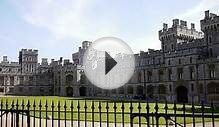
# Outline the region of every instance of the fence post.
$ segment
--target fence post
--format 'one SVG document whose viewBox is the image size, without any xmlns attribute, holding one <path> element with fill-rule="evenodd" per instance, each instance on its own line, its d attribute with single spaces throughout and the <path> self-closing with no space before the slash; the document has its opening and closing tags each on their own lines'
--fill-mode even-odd
<svg viewBox="0 0 219 127">
<path fill-rule="evenodd" d="M 212 118 L 212 127 L 215 127 L 214 118 L 214 107 L 213 102 L 211 102 L 211 106 Z"/>
<path fill-rule="evenodd" d="M 115 126 L 116 127 L 117 126 L 116 121 L 117 123 L 116 117 L 117 119 L 116 115 L 117 105 L 116 107 L 116 102 L 114 102 L 114 108 L 113 106 L 114 110 L 114 120 L 115 124 L 114 122 Z"/>
<path fill-rule="evenodd" d="M 141 112 L 141 105 L 139 101 L 138 106 L 138 113 L 140 114 Z M 139 114 L 139 127 L 141 127 L 141 117 Z"/>
<path fill-rule="evenodd" d="M 195 127 L 195 116 L 194 118 L 195 110 L 194 101 L 192 99 L 192 106 L 191 111 L 192 109 L 193 122 L 193 127 Z"/>
<path fill-rule="evenodd" d="M 65 99 L 64 108 L 64 119 L 65 117 L 64 121 L 65 127 L 67 126 L 66 119 L 67 119 L 67 115 L 66 110 L 67 112 L 67 106 L 66 101 Z"/>
<path fill-rule="evenodd" d="M 13 122 L 14 122 L 13 118 L 14 108 L 14 101 L 13 99 L 11 106 L 11 127 L 13 127 Z"/>
<path fill-rule="evenodd" d="M 147 102 L 146 106 L 147 116 L 147 127 L 150 127 L 150 119 L 149 115 L 150 111 L 150 106 L 149 105 L 148 98 L 146 104 Z"/>
<path fill-rule="evenodd" d="M 203 127 L 205 127 L 204 115 L 205 109 L 204 105 L 204 101 L 202 101 L 202 107 L 201 105 L 202 113 L 202 121 Z"/>
<path fill-rule="evenodd" d="M 165 111 L 165 115 L 166 127 L 168 127 L 168 111 L 167 113 L 168 109 L 167 99 L 165 102 L 165 108 L 164 106 Z"/>
<path fill-rule="evenodd" d="M 130 108 L 130 123 L 131 125 L 129 126 L 133 127 L 133 120 L 132 116 L 133 108 L 132 101 L 131 99 L 129 110 Z"/>
<path fill-rule="evenodd" d="M 87 103 L 85 99 L 84 111 L 85 109 L 85 127 L 87 127 Z"/>
<path fill-rule="evenodd" d="M 61 108 L 60 103 L 60 99 L 58 102 L 58 127 L 60 127 L 60 111 L 61 113 L 60 108 Z"/>
<path fill-rule="evenodd" d="M 156 99 L 156 103 L 154 108 L 155 110 L 155 115 L 156 123 L 156 127 L 159 127 L 159 122 L 158 109 L 159 109 L 158 104 Z"/>
<path fill-rule="evenodd" d="M 99 117 L 100 123 L 100 127 L 102 127 L 102 120 L 101 116 L 102 118 L 101 114 L 102 112 L 101 111 L 102 105 L 101 107 L 101 102 L 99 100 L 99 107 L 98 105 L 99 111 L 99 115 L 100 119 Z"/>
<path fill-rule="evenodd" d="M 94 122 L 94 109 L 95 109 L 94 105 L 94 101 L 92 99 L 92 108 L 91 106 L 92 110 L 92 127 L 95 127 Z"/>
<path fill-rule="evenodd" d="M 124 127 L 125 126 L 124 123 L 124 119 L 125 121 L 124 116 L 124 112 L 125 108 L 123 100 L 122 102 L 122 107 L 121 105 L 122 113 L 122 126 Z"/>
<path fill-rule="evenodd" d="M 45 109 L 46 113 L 46 127 L 47 127 L 48 114 L 48 110 L 47 112 L 48 108 L 48 103 L 46 99 Z"/>
<path fill-rule="evenodd" d="M 52 119 L 52 127 L 54 127 L 54 109 L 55 105 L 54 107 L 54 101 L 52 99 L 51 109 L 52 107 L 52 117 L 51 115 Z"/>
<path fill-rule="evenodd" d="M 78 111 L 78 127 L 80 127 L 80 101 L 78 99 L 78 107 L 77 105 Z"/>
<path fill-rule="evenodd" d="M 73 99 L 71 102 L 71 107 L 70 105 L 71 111 L 71 127 L 73 127 L 73 119 L 74 121 L 73 116 L 73 110 L 74 108 L 73 103 Z"/>
<path fill-rule="evenodd" d="M 41 119 L 42 115 L 41 117 L 42 105 L 41 100 L 40 98 L 39 107 L 39 111 L 40 109 L 39 114 L 39 118 L 40 116 L 39 121 L 39 126 L 41 127 Z"/>
<path fill-rule="evenodd" d="M 8 117 L 8 113 L 6 111 L 6 121 L 5 125 L 6 123 L 6 127 L 9 125 L 7 125 L 8 121 L 7 123 Z M 7 111 L 8 109 L 8 100 L 6 98 L 6 105 L 5 103 L 6 109 Z"/>
<path fill-rule="evenodd" d="M 174 121 L 175 123 L 174 122 L 175 127 L 177 127 L 177 121 L 176 112 L 177 110 L 176 101 L 174 101 L 174 108 L 173 106 L 174 114 Z"/>
<path fill-rule="evenodd" d="M 3 115 L 2 117 L 3 113 L 2 110 L 4 105 L 3 104 L 3 100 L 1 98 L 1 127 L 3 126 Z"/>
<path fill-rule="evenodd" d="M 36 104 L 36 103 L 34 98 L 33 107 L 33 127 L 35 127 L 35 116 Z"/>
<path fill-rule="evenodd" d="M 18 100 L 17 98 L 16 104 L 16 108 L 17 112 L 16 113 L 16 127 L 19 127 L 19 113 L 21 112 L 18 111 L 19 105 Z M 2 126 L 1 125 L 1 127 L 2 127 Z"/>
<path fill-rule="evenodd" d="M 107 115 L 106 113 L 107 117 L 107 127 L 109 127 L 109 105 L 107 100 L 106 105 L 106 109 Z"/>
<path fill-rule="evenodd" d="M 183 103 L 183 108 L 182 106 L 183 113 L 184 123 L 184 127 L 186 127 L 186 113 L 185 115 L 186 111 L 185 103 Z"/>
<path fill-rule="evenodd" d="M 30 127 L 30 101 L 28 99 L 27 108 L 27 113 L 26 111 L 27 115 L 27 127 Z"/>
</svg>

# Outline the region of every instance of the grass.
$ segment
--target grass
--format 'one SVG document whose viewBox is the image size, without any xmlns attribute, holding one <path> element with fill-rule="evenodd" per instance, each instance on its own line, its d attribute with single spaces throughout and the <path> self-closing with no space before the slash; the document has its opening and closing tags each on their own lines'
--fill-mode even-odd
<svg viewBox="0 0 219 127">
<path fill-rule="evenodd" d="M 35 116 L 39 118 L 41 113 L 41 117 L 45 119 L 45 118 L 49 116 L 51 117 L 52 115 L 52 103 L 54 103 L 54 107 L 53 111 L 58 111 L 58 105 L 60 102 L 60 114 L 57 113 L 59 112 L 53 112 L 54 119 L 64 119 L 71 120 L 71 103 L 73 106 L 73 119 L 78 121 L 79 117 L 81 121 L 85 121 L 85 103 L 87 107 L 86 112 L 86 120 L 88 121 L 92 121 L 92 101 L 94 101 L 94 121 L 99 122 L 101 117 L 101 120 L 103 122 L 107 120 L 106 109 L 106 101 L 104 100 L 87 100 L 78 98 L 66 97 L 44 96 L 21 96 L 13 97 L 7 96 L 9 97 L 1 97 L 0 100 L 4 104 L 2 108 L 6 109 L 5 103 L 8 102 L 8 109 L 11 108 L 11 104 L 14 102 L 15 107 L 13 108 L 23 109 L 27 109 L 27 103 L 29 99 L 30 105 L 29 109 L 31 110 L 30 115 L 34 117 L 34 107 L 33 105 L 35 100 L 36 108 L 35 106 L 35 111 L 36 109 Z M 114 102 L 112 101 L 108 101 L 109 107 L 109 122 L 122 122 L 122 102 L 120 101 L 116 102 L 116 106 L 117 108 L 115 111 L 114 106 Z M 133 102 L 133 113 L 138 113 L 139 111 L 138 107 L 140 106 L 141 107 L 140 112 L 142 113 L 146 113 L 146 103 L 144 102 Z M 130 102 L 124 102 L 124 122 L 129 124 L 130 120 Z M 161 103 L 158 103 L 158 107 L 159 107 L 158 111 L 159 113 L 163 113 L 165 112 L 164 108 L 165 104 Z M 167 109 L 168 114 L 173 113 L 174 113 L 173 106 L 175 105 L 171 104 L 168 104 L 168 111 Z M 150 111 L 150 113 L 155 112 L 155 103 L 149 103 Z M 177 105 L 177 114 L 182 114 L 182 105 L 178 104 Z M 187 112 L 185 113 L 190 114 L 191 114 L 191 105 L 186 105 Z M 179 123 L 183 123 L 184 122 L 183 118 L 177 118 L 177 122 Z M 160 124 L 165 124 L 165 120 L 162 117 L 159 121 Z M 186 123 L 190 123 L 192 122 L 192 118 L 186 118 Z M 201 122 L 202 118 L 195 118 L 196 122 Z M 138 123 L 139 119 L 140 118 L 135 118 L 133 123 Z M 145 119 L 141 118 L 141 123 L 146 123 Z M 42 105 L 41 110 L 42 110 L 40 113 L 40 106 L 39 108 L 40 100 Z M 211 119 L 207 119 L 207 118 L 206 117 L 205 122 L 211 121 Z M 202 107 L 198 106 L 195 106 L 196 109 L 200 109 Z M 78 112 L 78 105 L 80 108 L 80 115 Z M 101 106 L 101 116 L 100 115 L 100 111 L 99 106 Z M 19 107 L 16 107 L 17 101 L 19 105 Z M 47 104 L 47 111 L 47 115 L 46 112 L 46 102 Z M 64 106 L 66 103 L 66 113 Z M 24 105 L 24 107 L 22 107 L 22 106 L 22 101 Z M 114 112 L 116 112 L 116 116 L 115 114 Z M 152 118 L 150 121 L 152 122 Z"/>
</svg>

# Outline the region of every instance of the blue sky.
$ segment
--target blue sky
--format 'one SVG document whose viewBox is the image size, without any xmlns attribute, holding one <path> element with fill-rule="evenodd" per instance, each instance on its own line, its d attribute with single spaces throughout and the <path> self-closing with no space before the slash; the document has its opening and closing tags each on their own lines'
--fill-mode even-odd
<svg viewBox="0 0 219 127">
<path fill-rule="evenodd" d="M 199 31 L 199 20 L 204 17 L 204 11 L 209 9 L 211 12 L 219 14 L 219 0 L 152 0 L 154 1 L 148 0 L 0 0 L 0 57 L 7 55 L 9 60 L 14 61 L 18 61 L 18 51 L 23 48 L 31 48 L 39 50 L 39 62 L 41 58 L 53 58 L 57 59 L 62 56 L 65 58 L 71 59 L 71 53 L 76 52 L 82 41 L 86 40 L 93 41 L 101 37 L 108 36 L 114 36 L 119 38 L 128 43 L 135 53 L 139 52 L 141 50 L 147 51 L 148 48 L 160 49 L 160 42 L 158 39 L 158 30 L 162 29 L 163 22 L 169 23 L 170 27 L 173 18 L 177 18 L 187 20 L 189 25 L 192 22 L 196 23 L 196 26 Z"/>
</svg>

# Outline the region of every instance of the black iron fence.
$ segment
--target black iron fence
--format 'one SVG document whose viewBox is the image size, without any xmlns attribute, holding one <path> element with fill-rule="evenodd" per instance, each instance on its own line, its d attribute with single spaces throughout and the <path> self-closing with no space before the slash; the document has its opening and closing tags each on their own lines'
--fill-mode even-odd
<svg viewBox="0 0 219 127">
<path fill-rule="evenodd" d="M 182 127 L 190 126 L 205 127 L 219 127 L 219 117 L 218 108 L 212 104 L 208 105 L 203 104 L 182 104 L 154 103 L 150 103 L 143 101 L 140 102 L 136 101 L 107 101 L 85 100 L 18 100 L 14 100 L 2 99 L 0 103 L 0 126 L 3 127 L 118 127 L 141 127 L 145 126 L 150 127 L 157 126 L 162 126 L 169 127 L 167 126 Z"/>
</svg>

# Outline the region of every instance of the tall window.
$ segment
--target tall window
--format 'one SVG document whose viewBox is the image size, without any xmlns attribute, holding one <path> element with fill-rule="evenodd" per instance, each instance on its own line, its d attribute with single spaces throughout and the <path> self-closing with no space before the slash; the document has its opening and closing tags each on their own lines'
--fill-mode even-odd
<svg viewBox="0 0 219 127">
<path fill-rule="evenodd" d="M 190 67 L 190 78 L 192 81 L 195 77 L 194 68 L 192 67 Z"/>
<path fill-rule="evenodd" d="M 191 84 L 191 90 L 193 93 L 194 89 L 194 84 Z"/>
<path fill-rule="evenodd" d="M 180 65 L 181 63 L 181 59 L 179 57 L 178 62 Z"/>
<path fill-rule="evenodd" d="M 183 77 L 183 68 L 178 68 L 177 72 L 178 74 L 178 80 L 181 80 Z"/>
<path fill-rule="evenodd" d="M 162 70 L 160 70 L 158 71 L 159 77 L 159 81 L 163 81 L 163 76 L 164 74 Z"/>
<path fill-rule="evenodd" d="M 172 72 L 172 70 L 170 69 L 168 69 L 168 80 L 171 80 Z"/>
<path fill-rule="evenodd" d="M 141 72 L 139 72 L 138 75 L 138 83 L 141 83 Z"/>
<path fill-rule="evenodd" d="M 215 66 L 213 65 L 209 65 L 209 77 L 211 78 L 215 78 L 216 77 L 215 72 Z"/>
<path fill-rule="evenodd" d="M 147 73 L 147 78 L 150 83 L 152 80 L 152 73 L 153 72 L 149 71 Z"/>
<path fill-rule="evenodd" d="M 190 57 L 190 65 L 192 62 L 192 57 Z"/>
</svg>

